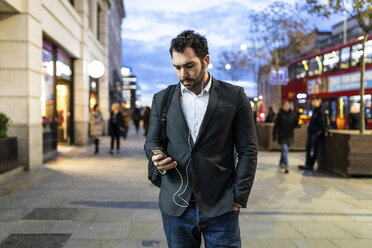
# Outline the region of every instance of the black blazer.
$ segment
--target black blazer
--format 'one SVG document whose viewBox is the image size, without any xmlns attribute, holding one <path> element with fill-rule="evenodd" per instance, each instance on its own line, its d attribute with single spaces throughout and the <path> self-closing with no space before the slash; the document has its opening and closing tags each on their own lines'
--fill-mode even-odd
<svg viewBox="0 0 372 248">
<path fill-rule="evenodd" d="M 166 150 L 173 159 L 179 163 L 177 167 L 185 181 L 186 177 L 186 167 L 191 157 L 189 172 L 190 182 L 187 188 L 183 188 L 180 192 L 184 191 L 182 198 L 189 202 L 192 192 L 201 212 L 210 217 L 218 216 L 231 211 L 234 202 L 246 208 L 249 195 L 253 184 L 257 162 L 257 140 L 256 129 L 251 108 L 250 102 L 244 92 L 243 88 L 220 81 L 212 79 L 208 106 L 195 143 L 191 139 L 181 106 L 180 100 L 181 88 L 179 83 L 176 88 L 168 112 L 166 133 L 169 140 Z M 173 197 L 182 184 L 178 172 L 174 169 L 168 170 L 166 174 L 162 175 L 155 169 L 151 160 L 152 154 L 149 149 L 161 145 L 160 140 L 161 126 L 159 116 L 161 112 L 160 107 L 164 97 L 165 89 L 154 96 L 151 111 L 151 118 L 150 125 L 144 148 L 149 161 L 149 179 L 160 187 L 159 204 L 161 210 L 165 213 L 172 216 L 181 216 L 187 208 L 176 205 L 173 200 L 182 205 L 182 200 L 177 196 Z M 237 163 L 235 160 L 234 147 L 237 153 Z M 160 184 L 154 179 L 161 177 Z"/>
</svg>

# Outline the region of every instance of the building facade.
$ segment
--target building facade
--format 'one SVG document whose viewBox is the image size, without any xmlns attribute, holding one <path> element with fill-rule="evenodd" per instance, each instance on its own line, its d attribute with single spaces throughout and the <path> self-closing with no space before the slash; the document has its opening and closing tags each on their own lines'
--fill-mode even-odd
<svg viewBox="0 0 372 248">
<path fill-rule="evenodd" d="M 117 64 L 110 65 L 110 32 L 117 32 L 120 40 L 120 17 L 124 17 L 124 10 L 121 1 L 107 0 L 0 0 L 0 111 L 11 117 L 12 123 L 9 132 L 9 136 L 16 136 L 18 140 L 18 151 L 19 163 L 27 170 L 40 166 L 43 162 L 56 154 L 58 144 L 67 144 L 86 145 L 89 141 L 89 111 L 93 102 L 99 103 L 105 120 L 109 118 L 109 94 L 110 72 Z M 92 78 L 89 73 L 92 61 L 99 61 L 105 68 L 104 74 L 98 79 Z M 117 53 L 113 61 L 121 61 L 121 53 Z M 115 16 L 115 24 L 110 24 L 111 15 Z"/>
</svg>

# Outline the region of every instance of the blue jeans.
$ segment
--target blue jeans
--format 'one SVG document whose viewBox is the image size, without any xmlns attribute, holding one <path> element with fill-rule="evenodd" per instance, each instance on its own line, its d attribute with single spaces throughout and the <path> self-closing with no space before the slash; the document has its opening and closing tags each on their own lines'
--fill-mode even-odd
<svg viewBox="0 0 372 248">
<path fill-rule="evenodd" d="M 322 134 L 322 130 L 307 136 L 306 151 L 306 161 L 305 166 L 310 168 L 314 168 L 313 167 L 317 159 L 318 153 L 318 148 L 320 140 Z"/>
<path fill-rule="evenodd" d="M 287 167 L 288 163 L 288 149 L 289 149 L 287 144 L 281 144 L 281 152 L 280 163 L 286 165 Z"/>
<path fill-rule="evenodd" d="M 179 217 L 175 217 L 162 213 L 163 225 L 169 248 L 199 248 L 201 245 L 201 235 L 203 235 L 206 248 L 214 248 L 222 247 L 241 248 L 241 241 L 239 223 L 239 212 L 233 212 L 233 211 L 217 217 L 208 217 L 201 213 L 195 203 L 196 202 L 192 202 L 183 215 Z"/>
</svg>

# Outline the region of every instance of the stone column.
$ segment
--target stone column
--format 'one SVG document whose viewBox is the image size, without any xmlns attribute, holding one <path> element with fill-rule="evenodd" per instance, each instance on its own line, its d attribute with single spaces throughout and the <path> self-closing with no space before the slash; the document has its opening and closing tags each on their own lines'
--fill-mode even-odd
<svg viewBox="0 0 372 248">
<path fill-rule="evenodd" d="M 99 99 L 100 105 L 105 122 L 106 124 L 108 120 L 110 112 L 109 99 L 109 62 L 108 58 L 109 54 L 108 47 L 109 42 L 108 35 L 108 6 L 106 1 L 101 1 L 101 7 L 102 9 L 100 19 L 100 42 L 103 46 L 104 50 L 103 62 L 105 66 L 105 73 L 99 80 Z M 107 128 L 103 129 L 107 131 Z"/>
<path fill-rule="evenodd" d="M 9 136 L 16 136 L 18 139 L 18 159 L 20 164 L 27 170 L 42 165 L 43 154 L 42 149 L 41 100 L 41 88 L 42 38 L 42 33 L 40 17 L 41 9 L 41 0 L 24 0 L 20 6 L 19 13 L 0 20 L 0 112 L 3 112 L 11 118 L 12 122 L 9 132 Z"/>
<path fill-rule="evenodd" d="M 75 60 L 74 67 L 74 124 L 75 128 L 74 133 L 75 137 L 75 144 L 80 145 L 86 145 L 89 140 L 88 132 L 89 122 L 88 124 L 89 116 L 89 78 L 87 70 L 88 62 L 87 58 L 89 57 L 88 50 L 87 40 L 88 40 L 89 19 L 89 12 L 90 4 L 91 0 L 75 0 L 75 8 L 80 15 L 83 21 L 82 22 L 81 30 L 82 34 L 82 40 L 80 44 L 80 49 L 81 53 L 78 59 Z"/>
</svg>

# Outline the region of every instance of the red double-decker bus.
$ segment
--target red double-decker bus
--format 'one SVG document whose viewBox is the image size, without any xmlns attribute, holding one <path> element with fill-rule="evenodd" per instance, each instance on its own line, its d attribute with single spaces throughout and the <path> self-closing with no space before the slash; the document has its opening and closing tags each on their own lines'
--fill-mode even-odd
<svg viewBox="0 0 372 248">
<path fill-rule="evenodd" d="M 317 96 L 321 98 L 324 106 L 329 117 L 331 127 L 335 129 L 342 129 L 349 128 L 349 119 L 350 113 L 354 113 L 358 111 L 360 104 L 360 98 L 359 94 L 360 84 L 360 67 L 362 55 L 362 44 L 361 38 L 346 43 L 334 46 L 313 54 L 292 61 L 288 67 L 289 81 L 284 87 L 283 98 L 294 102 L 297 111 L 302 112 L 306 116 L 311 115 L 310 100 L 313 96 Z M 372 35 L 370 35 L 367 40 L 365 52 L 366 56 L 365 91 L 364 99 L 367 122 L 367 126 L 372 129 L 371 103 L 372 87 Z"/>
</svg>

